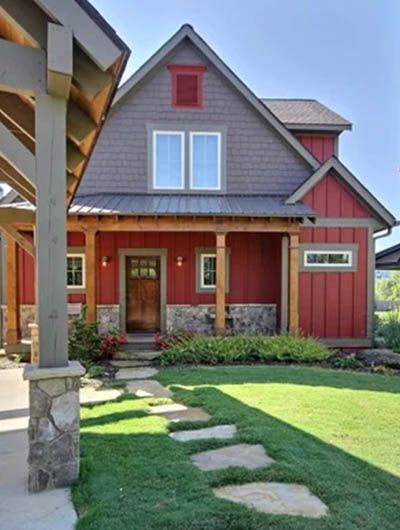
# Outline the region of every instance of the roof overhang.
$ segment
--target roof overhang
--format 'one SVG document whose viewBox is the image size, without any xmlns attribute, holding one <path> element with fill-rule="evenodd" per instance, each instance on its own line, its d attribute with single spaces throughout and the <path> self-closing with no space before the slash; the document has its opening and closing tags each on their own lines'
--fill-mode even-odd
<svg viewBox="0 0 400 530">
<path fill-rule="evenodd" d="M 1 143 L 0 164 L 0 181 L 4 181 L 28 201 L 35 203 L 35 94 L 49 94 L 67 99 L 67 123 L 66 130 L 67 152 L 67 201 L 69 205 L 73 198 L 113 98 L 130 53 L 128 48 L 87 0 L 2 0 L 0 4 L 0 59 L 2 66 L 2 78 L 0 82 L 0 129 Z"/>
<path fill-rule="evenodd" d="M 382 223 L 380 229 L 386 227 L 393 227 L 396 223 L 396 219 L 371 193 L 334 155 L 318 168 L 318 170 L 312 175 L 301 185 L 294 192 L 287 200 L 287 204 L 294 204 L 302 199 L 329 171 L 333 170 L 336 174 L 367 207 L 373 216 Z"/>
<path fill-rule="evenodd" d="M 285 121 L 285 125 L 290 131 L 303 132 L 317 132 L 335 134 L 339 134 L 346 130 L 352 130 L 352 125 L 350 124 L 339 125 L 319 124 L 314 124 L 292 123 L 286 123 Z"/>
</svg>

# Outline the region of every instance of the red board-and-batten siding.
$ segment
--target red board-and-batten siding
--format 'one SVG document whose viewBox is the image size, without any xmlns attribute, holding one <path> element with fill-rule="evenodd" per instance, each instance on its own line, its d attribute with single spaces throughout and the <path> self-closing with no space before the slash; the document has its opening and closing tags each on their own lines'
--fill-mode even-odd
<svg viewBox="0 0 400 530">
<path fill-rule="evenodd" d="M 330 338 L 365 338 L 367 334 L 368 253 L 369 236 L 367 227 L 325 228 L 302 228 L 300 239 L 300 243 L 356 243 L 358 247 L 358 263 L 356 272 L 300 272 L 299 287 L 299 308 L 300 326 L 305 332 L 319 337 Z M 325 177 L 304 197 L 303 202 L 312 208 L 320 217 L 337 218 L 370 218 L 370 214 L 364 207 L 337 179 L 334 175 L 329 174 Z"/>
<path fill-rule="evenodd" d="M 120 249 L 154 249 L 163 248 L 167 249 L 167 304 L 214 304 L 216 295 L 205 293 L 196 293 L 196 276 L 195 247 L 215 247 L 215 235 L 210 233 L 177 233 L 101 232 L 97 238 L 97 304 L 120 304 L 119 285 L 119 273 L 120 267 L 118 254 Z M 277 305 L 277 316 L 280 312 L 281 264 L 281 234 L 241 233 L 230 233 L 227 238 L 227 246 L 230 252 L 229 289 L 227 296 L 227 303 L 271 303 Z M 21 264 L 20 268 L 21 280 L 20 289 L 21 303 L 34 304 L 33 267 L 32 258 L 21 250 Z M 68 247 L 83 247 L 85 243 L 83 233 L 68 233 Z M 85 302 L 85 294 L 68 294 L 69 302 Z M 107 256 L 111 258 L 106 267 L 101 266 L 101 256 Z M 183 267 L 177 267 L 176 256 L 184 256 Z"/>
</svg>

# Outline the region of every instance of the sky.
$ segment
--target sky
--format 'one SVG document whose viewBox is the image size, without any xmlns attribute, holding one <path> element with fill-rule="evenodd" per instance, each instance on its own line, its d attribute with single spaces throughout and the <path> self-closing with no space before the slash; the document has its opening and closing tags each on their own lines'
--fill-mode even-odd
<svg viewBox="0 0 400 530">
<path fill-rule="evenodd" d="M 318 99 L 353 123 L 353 130 L 341 134 L 339 156 L 343 162 L 396 217 L 400 219 L 400 0 L 240 0 L 91 0 L 96 7 L 131 48 L 132 53 L 124 78 L 128 77 L 164 43 L 183 23 L 190 23 L 217 53 L 259 97 L 308 98 Z M 391 236 L 377 241 L 378 250 L 400 241 L 400 227 Z"/>
</svg>

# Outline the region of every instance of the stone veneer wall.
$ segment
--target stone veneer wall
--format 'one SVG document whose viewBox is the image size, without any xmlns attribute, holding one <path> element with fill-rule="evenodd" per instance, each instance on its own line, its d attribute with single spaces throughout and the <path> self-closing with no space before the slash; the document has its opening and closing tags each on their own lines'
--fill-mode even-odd
<svg viewBox="0 0 400 530">
<path fill-rule="evenodd" d="M 276 330 L 276 304 L 229 304 L 227 307 L 227 328 L 239 333 L 254 334 L 273 334 Z M 211 335 L 214 333 L 215 305 L 201 304 L 199 305 L 167 305 L 166 316 L 166 326 L 168 332 L 180 331 L 184 330 L 193 332 L 199 334 Z"/>
<path fill-rule="evenodd" d="M 119 305 L 97 305 L 97 318 L 99 322 L 99 329 L 100 333 L 106 333 L 117 327 L 118 329 L 120 322 Z M 20 304 L 21 339 L 31 340 L 31 331 L 29 327 L 30 324 L 35 322 L 35 305 Z M 7 325 L 7 307 L 4 305 L 1 306 L 3 328 L 2 326 L 3 336 L 4 341 L 6 337 Z M 70 320 L 74 317 L 70 314 L 69 318 Z"/>
<path fill-rule="evenodd" d="M 29 441 L 29 476 L 28 481 L 29 491 L 36 492 L 48 489 L 70 486 L 79 475 L 79 392 L 80 382 L 79 377 L 54 378 L 29 382 L 30 416 L 28 433 Z"/>
</svg>

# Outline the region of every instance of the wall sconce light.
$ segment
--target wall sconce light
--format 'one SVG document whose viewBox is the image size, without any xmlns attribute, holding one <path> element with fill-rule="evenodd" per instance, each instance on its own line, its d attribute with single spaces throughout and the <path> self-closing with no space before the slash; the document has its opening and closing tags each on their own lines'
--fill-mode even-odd
<svg viewBox="0 0 400 530">
<path fill-rule="evenodd" d="M 183 256 L 177 256 L 176 258 L 176 262 L 178 267 L 182 267 L 184 259 Z"/>
<path fill-rule="evenodd" d="M 110 257 L 108 256 L 103 256 L 101 260 L 101 263 L 102 267 L 107 267 L 108 264 L 110 260 Z"/>
</svg>

